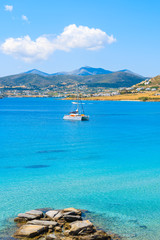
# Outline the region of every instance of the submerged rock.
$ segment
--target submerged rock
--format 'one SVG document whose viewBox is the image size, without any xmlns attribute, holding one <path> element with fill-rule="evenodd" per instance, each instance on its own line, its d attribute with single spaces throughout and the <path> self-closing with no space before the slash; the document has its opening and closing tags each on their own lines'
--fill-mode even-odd
<svg viewBox="0 0 160 240">
<path fill-rule="evenodd" d="M 79 237 L 79 240 L 111 240 L 111 238 L 108 234 L 103 231 L 99 230 L 100 231 L 96 231 L 95 233 L 85 236 L 83 236 Z"/>
</svg>

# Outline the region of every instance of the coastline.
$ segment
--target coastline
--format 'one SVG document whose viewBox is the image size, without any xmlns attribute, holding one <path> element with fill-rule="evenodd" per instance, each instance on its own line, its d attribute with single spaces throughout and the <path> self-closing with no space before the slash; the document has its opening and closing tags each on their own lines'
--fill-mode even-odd
<svg viewBox="0 0 160 240">
<path fill-rule="evenodd" d="M 126 94 L 110 96 L 101 96 L 85 97 L 81 97 L 82 100 L 89 100 L 106 101 L 129 101 L 146 102 L 160 102 L 160 96 L 155 94 L 159 94 L 156 92 L 153 92 L 149 93 L 140 93 L 130 94 Z M 68 97 L 69 98 L 65 98 L 65 100 L 76 100 L 76 98 L 72 98 Z"/>
<path fill-rule="evenodd" d="M 101 101 L 128 101 L 145 102 L 160 102 L 160 93 L 156 91 L 151 91 L 153 92 L 141 92 L 137 93 L 123 94 L 108 96 L 99 96 L 85 97 L 81 96 L 81 100 Z M 16 96 L 7 96 L 0 98 L 0 99 L 7 98 L 53 98 L 57 99 L 57 97 L 42 95 L 18 95 Z M 59 99 L 64 100 L 75 100 L 77 99 L 76 95 L 75 97 L 71 97 L 67 96 L 69 97 L 58 97 Z"/>
</svg>

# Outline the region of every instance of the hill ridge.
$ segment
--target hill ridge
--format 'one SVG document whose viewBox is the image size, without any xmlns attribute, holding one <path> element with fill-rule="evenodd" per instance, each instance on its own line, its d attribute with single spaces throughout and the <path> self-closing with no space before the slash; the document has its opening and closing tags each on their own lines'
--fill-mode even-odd
<svg viewBox="0 0 160 240">
<path fill-rule="evenodd" d="M 2 77 L 0 79 L 0 86 L 10 87 L 23 85 L 30 88 L 50 88 L 54 85 L 56 87 L 64 87 L 72 86 L 72 87 L 77 84 L 80 85 L 84 85 L 87 87 L 98 87 L 113 88 L 126 87 L 130 87 L 133 85 L 137 84 L 146 79 L 145 77 L 139 75 L 134 73 L 127 70 L 123 71 L 111 72 L 104 74 L 95 74 L 94 69 L 95 71 L 95 68 L 91 68 L 92 72 L 92 74 L 76 75 L 72 74 L 68 75 L 48 74 L 35 69 L 30 70 L 24 73 Z M 96 72 L 97 70 L 102 68 L 96 68 Z M 103 71 L 107 71 L 109 70 L 105 70 Z M 85 68 L 86 70 L 86 67 L 82 67 Z"/>
</svg>

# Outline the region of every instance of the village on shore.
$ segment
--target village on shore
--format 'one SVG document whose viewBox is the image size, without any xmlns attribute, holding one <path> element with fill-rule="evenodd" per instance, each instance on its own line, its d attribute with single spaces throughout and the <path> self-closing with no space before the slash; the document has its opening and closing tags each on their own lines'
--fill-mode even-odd
<svg viewBox="0 0 160 240">
<path fill-rule="evenodd" d="M 110 88 L 100 87 L 89 87 L 86 85 L 79 85 L 78 90 L 79 97 L 86 100 L 118 100 L 153 101 L 160 101 L 160 86 L 158 81 L 160 77 L 158 76 L 151 79 L 147 79 L 131 87 Z M 75 84 L 69 85 L 63 84 L 60 86 L 53 86 L 46 88 L 41 88 L 27 87 L 24 85 L 8 87 L 10 86 L 0 86 L 0 98 L 9 97 L 19 98 L 24 97 L 50 97 L 68 99 L 75 99 L 77 95 L 76 86 Z"/>
</svg>

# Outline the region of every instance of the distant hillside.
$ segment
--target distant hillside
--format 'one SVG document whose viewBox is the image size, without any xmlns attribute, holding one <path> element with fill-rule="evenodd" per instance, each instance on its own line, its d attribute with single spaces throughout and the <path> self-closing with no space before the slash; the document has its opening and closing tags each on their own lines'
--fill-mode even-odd
<svg viewBox="0 0 160 240">
<path fill-rule="evenodd" d="M 50 74 L 37 70 L 38 69 L 34 69 L 30 70 L 24 73 L 31 74 L 35 74 L 43 76 L 47 76 Z"/>
<path fill-rule="evenodd" d="M 105 75 L 100 75 L 100 77 L 97 75 L 93 76 L 95 77 L 89 77 L 88 75 L 86 84 L 89 86 L 98 87 L 96 86 L 101 87 L 115 88 L 124 87 L 129 87 L 140 82 L 145 79 L 145 77 L 139 76 L 138 76 L 135 74 L 127 72 L 123 72 L 119 71 L 120 72 L 115 72 Z"/>
<path fill-rule="evenodd" d="M 25 73 L 14 75 L 3 77 L 0 78 L 0 86 L 6 86 L 10 87 L 15 86 L 21 86 L 23 85 L 27 87 L 38 88 L 45 88 L 52 87 L 53 85 L 58 87 L 61 86 L 65 86 L 77 84 L 81 85 L 85 85 L 89 87 L 103 87 L 112 88 L 125 87 L 129 87 L 138 83 L 145 80 L 146 78 L 132 72 L 128 70 L 121 70 L 117 72 L 113 72 L 99 68 L 84 67 L 69 73 L 60 75 L 61 74 L 48 74 L 35 69 L 29 71 Z"/>
<path fill-rule="evenodd" d="M 0 79 L 0 85 L 8 86 L 12 87 L 13 86 L 17 86 L 24 85 L 28 87 L 32 87 L 39 88 L 49 87 L 52 85 L 61 86 L 63 85 L 76 84 L 78 83 L 79 85 L 84 84 L 90 87 L 105 87 L 112 88 L 125 87 L 129 87 L 140 82 L 145 79 L 142 77 L 138 77 L 128 73 L 124 73 L 120 72 L 119 73 L 115 73 L 104 75 L 82 76 L 70 76 L 66 75 L 48 76 L 42 76 L 35 74 L 22 74 L 9 76 L 1 78 Z"/>
<path fill-rule="evenodd" d="M 149 78 L 144 80 L 141 82 L 135 85 L 134 87 L 142 87 L 146 88 L 150 87 L 154 88 L 152 87 L 159 88 L 160 88 L 160 75 L 159 75 L 155 77 L 149 79 Z"/>
<path fill-rule="evenodd" d="M 83 76 L 92 75 L 107 74 L 112 73 L 112 71 L 106 70 L 102 68 L 91 68 L 93 67 L 85 66 L 87 67 L 82 67 L 73 71 L 69 72 L 59 72 L 51 75 L 78 75 Z"/>
<path fill-rule="evenodd" d="M 160 75 L 159 75 L 155 77 L 154 77 L 149 80 L 150 84 L 151 85 L 155 86 L 159 86 L 160 88 Z"/>
</svg>

